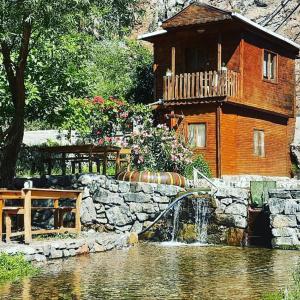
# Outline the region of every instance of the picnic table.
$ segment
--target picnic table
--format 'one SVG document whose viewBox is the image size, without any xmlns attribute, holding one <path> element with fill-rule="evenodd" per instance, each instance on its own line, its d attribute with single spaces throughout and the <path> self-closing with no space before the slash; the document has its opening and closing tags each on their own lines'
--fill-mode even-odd
<svg viewBox="0 0 300 300">
<path fill-rule="evenodd" d="M 55 162 L 59 162 L 62 170 L 62 175 L 66 175 L 66 163 L 69 162 L 71 163 L 71 171 L 73 175 L 76 171 L 76 166 L 78 166 L 79 173 L 82 173 L 82 163 L 88 163 L 89 172 L 93 172 L 93 163 L 96 163 L 97 173 L 100 173 L 100 168 L 102 163 L 102 174 L 106 175 L 108 162 L 113 162 L 115 165 L 115 174 L 118 174 L 121 169 L 121 165 L 126 163 L 128 167 L 131 160 L 127 158 L 123 159 L 122 157 L 123 155 L 127 156 L 131 153 L 130 149 L 123 148 L 115 146 L 98 146 L 90 144 L 84 145 L 75 145 L 55 146 L 38 148 L 38 150 L 42 155 L 42 163 L 47 165 L 47 174 L 51 175 L 53 167 Z"/>
<path fill-rule="evenodd" d="M 2 229 L 3 216 L 5 217 L 6 235 L 6 241 L 10 241 L 10 238 L 17 236 L 24 235 L 25 243 L 30 243 L 32 240 L 32 235 L 38 234 L 57 233 L 66 233 L 66 232 L 79 234 L 81 230 L 80 215 L 80 208 L 82 197 L 82 191 L 78 190 L 63 190 L 47 189 L 27 188 L 20 190 L 0 190 L 0 241 L 2 241 L 3 230 Z M 32 210 L 52 210 L 54 214 L 54 229 L 42 229 L 32 230 Z M 24 231 L 12 232 L 12 216 L 23 216 L 24 226 Z M 75 214 L 75 226 L 72 228 L 67 228 L 63 226 L 63 220 L 65 212 L 70 212 Z M 32 200 L 42 201 L 40 200 L 53 200 L 53 206 L 32 206 Z M 63 199 L 68 199 L 75 202 L 75 206 L 60 206 L 59 201 Z"/>
</svg>

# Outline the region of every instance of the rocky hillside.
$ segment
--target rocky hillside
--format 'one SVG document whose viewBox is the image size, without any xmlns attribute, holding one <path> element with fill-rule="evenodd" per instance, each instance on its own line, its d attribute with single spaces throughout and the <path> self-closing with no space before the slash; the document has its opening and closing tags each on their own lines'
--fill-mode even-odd
<svg viewBox="0 0 300 300">
<path fill-rule="evenodd" d="M 201 1 L 213 5 L 219 8 L 233 10 L 238 12 L 262 25 L 299 43 L 300 44 L 300 0 L 203 0 Z M 165 19 L 172 16 L 190 3 L 192 0 L 152 0 L 146 2 L 146 16 L 143 28 L 144 31 L 152 31 L 159 28 L 159 23 Z M 297 63 L 297 106 L 300 110 L 300 62 Z"/>
</svg>

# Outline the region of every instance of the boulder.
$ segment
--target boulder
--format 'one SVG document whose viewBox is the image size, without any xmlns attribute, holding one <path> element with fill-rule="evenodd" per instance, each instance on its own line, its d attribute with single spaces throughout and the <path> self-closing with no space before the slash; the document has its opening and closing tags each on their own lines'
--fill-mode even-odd
<svg viewBox="0 0 300 300">
<path fill-rule="evenodd" d="M 295 215 L 271 215 L 270 218 L 270 222 L 271 226 L 275 228 L 290 227 L 296 227 L 297 225 L 297 220 Z"/>
<path fill-rule="evenodd" d="M 124 195 L 124 199 L 126 202 L 130 202 L 145 203 L 151 202 L 151 196 L 149 194 L 145 194 L 140 192 L 138 193 L 128 193 Z"/>
<path fill-rule="evenodd" d="M 133 222 L 133 217 L 127 205 L 123 205 L 119 206 L 114 206 L 107 210 L 106 212 L 107 218 L 110 224 L 118 226 L 123 226 L 129 224 Z"/>
<path fill-rule="evenodd" d="M 119 181 L 118 188 L 119 188 L 119 192 L 122 193 L 128 193 L 130 190 L 130 183 L 125 181 Z"/>
<path fill-rule="evenodd" d="M 269 198 L 275 198 L 286 199 L 290 199 L 292 198 L 290 193 L 291 192 L 283 189 L 272 189 L 270 190 L 269 191 Z"/>
<path fill-rule="evenodd" d="M 288 199 L 285 201 L 284 212 L 286 215 L 293 214 L 295 214 L 298 210 L 299 209 L 299 205 L 296 201 L 291 199 Z"/>
<path fill-rule="evenodd" d="M 286 199 L 275 198 L 271 198 L 268 200 L 268 204 L 269 208 L 271 214 L 278 214 L 283 213 L 283 212 L 285 208 L 285 203 Z"/>
<path fill-rule="evenodd" d="M 294 228 L 287 227 L 283 227 L 281 228 L 273 228 L 272 231 L 272 235 L 275 237 L 290 237 L 296 235 L 297 235 L 296 229 Z"/>
<path fill-rule="evenodd" d="M 237 203 L 233 203 L 226 207 L 225 212 L 226 214 L 235 215 L 239 215 L 245 217 L 247 217 L 247 206 L 243 204 Z"/>
<path fill-rule="evenodd" d="M 96 210 L 93 201 L 91 197 L 87 197 L 89 198 L 85 198 L 82 202 L 81 209 L 81 220 L 82 224 L 89 224 L 93 223 L 96 219 Z"/>
</svg>

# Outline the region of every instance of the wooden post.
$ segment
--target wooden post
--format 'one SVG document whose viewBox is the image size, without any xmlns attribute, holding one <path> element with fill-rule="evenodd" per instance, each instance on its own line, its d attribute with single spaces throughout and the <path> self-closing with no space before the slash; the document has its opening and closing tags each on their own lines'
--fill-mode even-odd
<svg viewBox="0 0 300 300">
<path fill-rule="evenodd" d="M 217 176 L 219 179 L 222 175 L 222 171 L 221 156 L 221 112 L 222 114 L 221 104 L 217 104 L 216 117 L 216 134 L 217 152 Z"/>
<path fill-rule="evenodd" d="M 31 228 L 31 190 L 27 190 L 25 194 L 24 203 L 24 227 L 25 243 L 27 244 L 31 243 L 32 239 Z"/>
<path fill-rule="evenodd" d="M 54 227 L 56 230 L 59 226 L 59 199 L 57 198 L 52 200 L 54 200 Z"/>
<path fill-rule="evenodd" d="M 118 150 L 116 154 L 116 167 L 115 171 L 116 175 L 119 173 L 120 167 L 120 150 Z"/>
<path fill-rule="evenodd" d="M 79 234 L 81 230 L 80 213 L 81 204 L 82 198 L 82 193 L 79 193 L 76 199 L 76 205 L 75 222 L 75 226 L 77 233 L 78 234 Z"/>
<path fill-rule="evenodd" d="M 106 175 L 107 167 L 107 149 L 105 148 L 103 155 L 103 175 Z"/>
<path fill-rule="evenodd" d="M 8 211 L 5 215 L 5 219 L 6 233 L 6 242 L 10 242 L 11 234 L 11 223 L 12 225 L 11 219 L 11 217 Z"/>
<path fill-rule="evenodd" d="M 244 36 L 242 32 L 240 43 L 240 90 L 239 94 L 241 98 L 243 97 L 244 79 Z"/>
<path fill-rule="evenodd" d="M 62 175 L 66 175 L 66 153 L 62 153 L 62 160 L 61 164 L 62 170 Z"/>
<path fill-rule="evenodd" d="M 172 47 L 172 64 L 171 68 L 172 74 L 172 91 L 171 98 L 173 99 L 175 95 L 174 90 L 175 92 L 175 80 L 176 64 L 176 52 L 175 47 Z"/>
<path fill-rule="evenodd" d="M 218 37 L 217 58 L 217 67 L 218 71 L 221 71 L 222 67 L 222 38 L 221 33 L 219 33 Z"/>
</svg>

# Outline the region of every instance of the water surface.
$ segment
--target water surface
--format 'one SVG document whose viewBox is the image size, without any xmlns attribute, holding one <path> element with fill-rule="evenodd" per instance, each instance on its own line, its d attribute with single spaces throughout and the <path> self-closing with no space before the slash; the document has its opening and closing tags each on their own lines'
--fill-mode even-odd
<svg viewBox="0 0 300 300">
<path fill-rule="evenodd" d="M 117 250 L 62 260 L 53 261 L 44 266 L 41 274 L 30 279 L 26 279 L 18 283 L 8 283 L 0 287 L 0 299 L 148 299 L 260 299 L 263 293 L 283 288 L 291 282 L 292 272 L 297 263 L 300 262 L 299 252 L 248 248 L 188 246 L 178 244 L 174 247 L 171 243 L 162 244 L 146 243 L 124 250 Z"/>
</svg>

